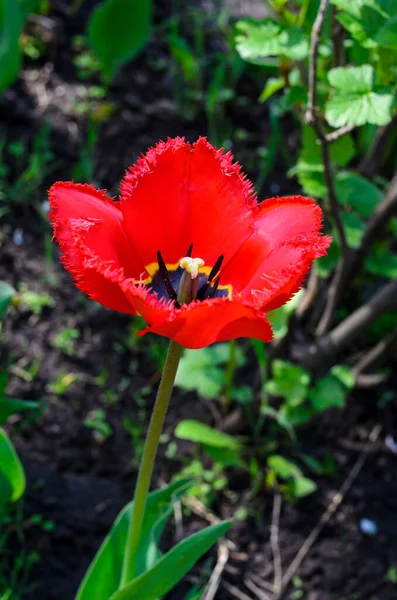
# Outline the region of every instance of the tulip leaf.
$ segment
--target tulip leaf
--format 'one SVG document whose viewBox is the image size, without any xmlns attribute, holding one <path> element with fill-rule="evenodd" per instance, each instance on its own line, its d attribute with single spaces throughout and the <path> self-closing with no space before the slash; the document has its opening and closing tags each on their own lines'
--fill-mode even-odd
<svg viewBox="0 0 397 600">
<path fill-rule="evenodd" d="M 33 401 L 22 400 L 8 397 L 2 397 L 0 394 L 0 425 L 5 424 L 9 417 L 14 414 L 18 412 L 22 412 L 36 409 L 39 405 Z"/>
<path fill-rule="evenodd" d="M 151 569 L 135 579 L 112 596 L 110 600 L 157 600 L 169 592 L 184 576 L 193 566 L 201 556 L 205 554 L 218 539 L 225 534 L 232 524 L 229 520 L 206 528 L 181 541 L 174 547 Z"/>
<path fill-rule="evenodd" d="M 76 600 L 108 600 L 118 590 L 120 583 L 125 547 L 132 506 L 132 501 L 121 510 L 112 528 L 99 549 L 85 576 L 76 596 Z M 154 566 L 162 556 L 157 545 L 175 501 L 186 492 L 192 483 L 192 478 L 186 478 L 177 481 L 165 488 L 151 493 L 148 498 L 142 531 L 140 550 L 136 572 L 138 576 Z"/>
<path fill-rule="evenodd" d="M 4 90 L 12 84 L 18 76 L 21 63 L 21 55 L 19 45 L 19 36 L 22 25 L 22 18 L 20 13 L 19 4 L 16 0 L 0 0 L 0 92 Z"/>
<path fill-rule="evenodd" d="M 205 424 L 195 420 L 184 420 L 178 424 L 174 432 L 176 437 L 198 443 L 206 444 L 206 445 L 218 448 L 238 449 L 240 446 L 239 442 L 234 437 L 214 429 Z"/>
<path fill-rule="evenodd" d="M 4 430 L 0 427 L 0 487 L 1 491 L 0 496 L 0 503 L 14 502 L 20 498 L 24 492 L 25 488 L 25 475 L 22 465 L 11 441 Z"/>
<path fill-rule="evenodd" d="M 102 63 L 105 80 L 110 81 L 118 70 L 123 64 L 137 56 L 150 37 L 152 21 L 152 0 L 140 0 L 131 4 L 131 0 L 104 0 L 94 11 L 88 25 L 88 40 L 93 50 Z"/>
<path fill-rule="evenodd" d="M 14 289 L 8 284 L 6 282 L 0 281 L 0 320 L 3 318 L 12 299 L 16 293 Z M 0 59 L 1 62 L 1 56 Z M 1 88 L 1 83 L 0 86 Z"/>
</svg>

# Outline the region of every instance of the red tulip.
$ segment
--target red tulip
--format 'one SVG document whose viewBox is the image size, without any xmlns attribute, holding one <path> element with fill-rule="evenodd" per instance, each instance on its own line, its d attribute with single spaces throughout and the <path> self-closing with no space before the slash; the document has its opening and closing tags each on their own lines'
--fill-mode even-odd
<svg viewBox="0 0 397 600">
<path fill-rule="evenodd" d="M 76 286 L 102 305 L 120 312 L 142 315 L 148 324 L 142 334 L 150 331 L 172 339 L 188 348 L 201 348 L 214 342 L 253 336 L 266 342 L 272 340 L 272 331 L 266 313 L 284 304 L 298 291 L 314 259 L 324 255 L 331 239 L 320 234 L 322 212 L 313 200 L 299 196 L 269 199 L 258 205 L 253 188 L 230 153 L 215 149 L 203 137 L 191 146 L 182 137 L 160 142 L 130 168 L 121 184 L 120 201 L 116 202 L 92 186 L 65 182 L 55 183 L 50 189 L 51 218 L 64 263 L 74 279 Z M 181 279 L 188 273 L 192 280 L 189 296 L 182 301 L 179 295 Z"/>
</svg>

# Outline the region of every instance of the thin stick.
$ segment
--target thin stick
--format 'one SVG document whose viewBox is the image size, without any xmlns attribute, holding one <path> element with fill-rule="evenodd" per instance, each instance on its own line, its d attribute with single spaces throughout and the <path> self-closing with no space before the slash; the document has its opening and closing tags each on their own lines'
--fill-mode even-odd
<svg viewBox="0 0 397 600">
<path fill-rule="evenodd" d="M 317 15 L 312 28 L 310 49 L 309 56 L 309 78 L 308 101 L 307 111 L 305 117 L 307 123 L 313 125 L 316 117 L 317 107 L 317 84 L 316 86 L 317 71 L 318 49 L 320 41 L 321 33 L 325 18 L 329 0 L 321 0 Z"/>
<path fill-rule="evenodd" d="M 260 588 L 251 580 L 247 578 L 243 580 L 245 584 L 254 594 L 255 596 L 259 600 L 272 600 L 271 596 L 268 595 L 265 591 Z"/>
<path fill-rule="evenodd" d="M 240 590 L 235 586 L 226 582 L 222 582 L 223 587 L 233 596 L 239 600 L 253 600 L 252 598 Z"/>
<path fill-rule="evenodd" d="M 344 126 L 326 135 L 325 138 L 328 143 L 334 142 L 335 141 L 341 137 L 349 133 L 355 129 L 356 125 L 349 124 L 349 125 Z"/>
<path fill-rule="evenodd" d="M 275 492 L 274 496 L 270 540 L 273 556 L 274 566 L 274 583 L 273 587 L 276 594 L 281 590 L 282 580 L 282 562 L 279 541 L 279 528 L 281 508 L 281 493 Z"/>
<path fill-rule="evenodd" d="M 288 568 L 282 580 L 282 587 L 279 593 L 272 600 L 280 600 L 286 591 L 287 587 L 309 551 L 317 539 L 324 527 L 330 520 L 340 506 L 364 465 L 372 448 L 379 436 L 382 428 L 378 423 L 371 431 L 367 442 L 361 453 L 340 489 L 334 496 L 331 502 L 325 511 L 321 516 L 317 525 L 308 536 Z"/>
<path fill-rule="evenodd" d="M 220 585 L 222 574 L 223 572 L 229 557 L 229 552 L 227 546 L 224 544 L 220 544 L 218 552 L 218 559 L 215 567 L 211 576 L 208 584 L 208 588 L 202 600 L 214 600 L 216 594 Z"/>
</svg>

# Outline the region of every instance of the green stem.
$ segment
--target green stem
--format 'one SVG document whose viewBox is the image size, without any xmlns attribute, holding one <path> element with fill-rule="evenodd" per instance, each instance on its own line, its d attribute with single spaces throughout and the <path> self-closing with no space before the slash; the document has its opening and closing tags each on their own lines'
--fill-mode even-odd
<svg viewBox="0 0 397 600">
<path fill-rule="evenodd" d="M 183 347 L 172 340 L 169 347 L 159 387 L 144 446 L 143 455 L 136 486 L 134 499 L 124 555 L 120 589 L 132 580 L 136 569 L 142 527 L 148 493 L 159 442 L 177 370 Z"/>
</svg>

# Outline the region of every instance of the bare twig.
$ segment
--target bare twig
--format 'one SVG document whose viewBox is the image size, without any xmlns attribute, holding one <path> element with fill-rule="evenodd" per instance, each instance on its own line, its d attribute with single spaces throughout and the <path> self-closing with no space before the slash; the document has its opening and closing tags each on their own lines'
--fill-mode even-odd
<svg viewBox="0 0 397 600">
<path fill-rule="evenodd" d="M 295 574 L 309 551 L 318 538 L 324 527 L 328 523 L 339 507 L 359 474 L 373 446 L 377 440 L 381 431 L 381 425 L 376 425 L 370 433 L 368 441 L 340 489 L 334 496 L 331 502 L 320 518 L 317 525 L 308 536 L 288 568 L 283 578 L 281 591 L 272 600 L 281 600 L 291 580 Z"/>
<path fill-rule="evenodd" d="M 307 285 L 304 291 L 304 295 L 298 305 L 295 313 L 298 319 L 299 319 L 305 315 L 312 305 L 318 294 L 319 290 L 320 277 L 319 276 L 318 271 L 315 265 L 313 265 L 310 272 L 307 282 Z"/>
<path fill-rule="evenodd" d="M 326 368 L 332 361 L 336 355 L 361 334 L 363 330 L 375 320 L 381 314 L 397 306 L 397 280 L 393 280 L 384 286 L 362 306 L 354 312 L 330 332 L 322 337 L 314 344 L 309 349 L 301 358 L 300 362 L 307 368 L 314 370 L 320 366 Z"/>
<path fill-rule="evenodd" d="M 363 389 L 369 389 L 380 385 L 385 383 L 389 378 L 389 374 L 358 374 L 355 378 L 355 387 Z"/>
<path fill-rule="evenodd" d="M 259 600 L 272 600 L 271 596 L 264 591 L 264 590 L 260 588 L 251 580 L 247 578 L 243 580 L 245 584 L 251 592 L 253 592 L 255 596 Z"/>
<path fill-rule="evenodd" d="M 359 360 L 353 368 L 353 372 L 358 375 L 374 367 L 379 365 L 389 352 L 397 343 L 397 328 L 384 338 Z"/>
<path fill-rule="evenodd" d="M 237 587 L 226 582 L 222 582 L 222 586 L 233 596 L 239 600 L 254 600 L 249 596 L 237 588 Z"/>
<path fill-rule="evenodd" d="M 330 133 L 325 136 L 327 142 L 330 143 L 335 141 L 341 137 L 349 133 L 355 129 L 356 125 L 349 124 L 334 131 Z"/>
<path fill-rule="evenodd" d="M 328 198 L 332 216 L 335 222 L 341 246 L 343 251 L 348 248 L 343 223 L 341 219 L 335 189 L 329 145 L 320 120 L 318 115 L 317 98 L 317 72 L 318 50 L 322 31 L 327 11 L 329 0 L 321 0 L 317 15 L 312 28 L 309 56 L 309 77 L 308 104 L 305 116 L 306 123 L 312 126 L 316 134 L 321 146 L 322 160 L 324 168 L 324 176 L 328 192 Z"/>
<path fill-rule="evenodd" d="M 221 580 L 223 572 L 229 557 L 229 552 L 227 546 L 224 544 L 220 544 L 218 552 L 218 559 L 215 567 L 209 581 L 207 590 L 202 600 L 214 600 L 216 594 L 218 590 Z"/>
<path fill-rule="evenodd" d="M 384 150 L 388 143 L 389 136 L 395 132 L 397 121 L 397 115 L 395 115 L 391 122 L 387 125 L 380 127 L 377 131 L 372 145 L 370 151 L 366 154 L 358 167 L 358 172 L 367 177 L 371 177 L 375 172 L 384 156 Z"/>
<path fill-rule="evenodd" d="M 325 19 L 329 0 L 321 0 L 317 15 L 312 28 L 309 58 L 309 79 L 308 104 L 305 118 L 307 123 L 313 125 L 316 118 L 317 108 L 317 84 L 316 80 L 317 76 L 317 71 L 318 49 L 320 41 L 321 33 Z"/>
<path fill-rule="evenodd" d="M 282 582 L 282 562 L 279 541 L 279 528 L 281 508 L 281 493 L 275 492 L 274 496 L 270 540 L 273 556 L 274 568 L 274 593 L 280 593 Z"/>
</svg>

